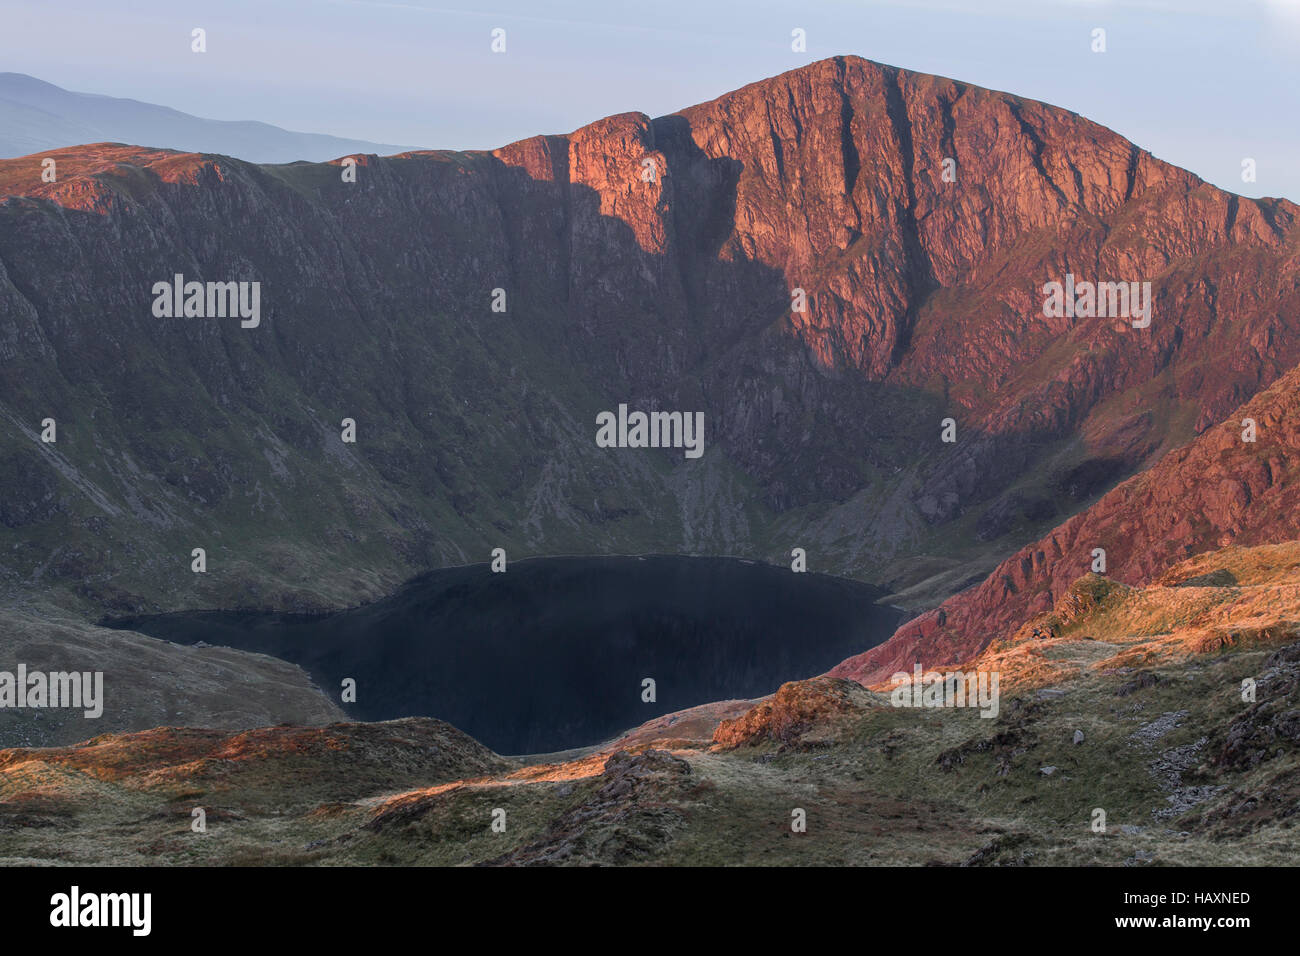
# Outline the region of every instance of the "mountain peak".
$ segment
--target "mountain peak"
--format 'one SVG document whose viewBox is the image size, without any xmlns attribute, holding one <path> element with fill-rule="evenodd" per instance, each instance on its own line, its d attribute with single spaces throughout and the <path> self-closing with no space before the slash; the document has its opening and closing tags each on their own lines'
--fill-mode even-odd
<svg viewBox="0 0 1300 956">
<path fill-rule="evenodd" d="M 292 540 L 317 519 L 294 510 L 310 499 L 358 539 L 338 539 L 334 557 L 306 545 L 275 587 L 295 594 L 321 562 L 387 554 L 389 579 L 478 552 L 511 527 L 521 548 L 758 553 L 796 521 L 821 568 L 907 588 L 926 580 L 962 581 L 1083 506 L 1161 452 L 1185 443 L 1299 362 L 1295 206 L 1236 198 L 1154 158 L 1116 133 L 1057 108 L 853 57 L 832 57 L 657 119 L 635 111 L 484 152 L 428 152 L 366 160 L 350 182 L 333 163 L 258 166 L 227 157 L 102 144 L 58 153 L 59 181 L 45 184 L 33 157 L 0 162 L 0 208 L 0 341 L 31 343 L 37 357 L 6 381 L 13 422 L 42 421 L 48 394 L 68 394 L 138 467 L 175 475 L 178 497 L 149 519 L 155 554 L 174 523 L 208 526 L 213 508 L 234 514 L 248 489 L 281 487 L 281 457 L 300 487 L 228 533 L 278 567 L 268 536 Z M 0 516 L 36 543 L 63 526 L 80 553 L 110 556 L 141 548 L 138 526 L 99 522 L 103 501 L 118 515 L 145 508 L 118 463 L 81 444 L 85 477 L 60 499 L 68 463 L 36 448 L 16 429 L 14 483 Z M 592 413 L 625 402 L 702 411 L 709 423 L 709 478 L 630 471 L 579 439 Z M 197 281 L 261 281 L 268 337 L 210 322 L 158 324 L 147 292 L 180 272 Z M 369 497 L 394 503 L 364 511 L 319 456 L 323 408 L 382 424 L 392 445 L 357 464 Z M 1044 313 L 1043 286 L 1070 275 L 1087 282 L 1149 283 L 1155 316 L 1144 330 L 1119 317 Z M 192 407 L 215 446 L 179 446 L 154 437 L 155 408 Z M 477 476 L 485 460 L 511 476 L 525 506 L 488 503 Z M 508 419 L 486 421 L 468 400 L 499 375 L 510 381 Z M 508 292 L 510 315 L 487 336 L 467 322 L 494 288 Z M 185 585 L 148 575 L 116 585 L 144 604 Z M 274 468 L 230 437 L 274 435 Z M 429 415 L 396 422 L 389 413 L 413 395 Z M 51 280 L 48 270 L 72 261 L 90 284 Z M 35 576 L 50 564 L 34 542 L 19 573 Z M 465 356 L 453 369 L 430 347 L 431 335 Z M 672 500 L 672 522 L 648 525 L 644 516 Z M 345 361 L 360 341 L 375 352 L 358 366 Z M 196 386 L 222 402 L 182 402 Z M 939 441 L 943 420 L 955 422 L 957 442 Z M 241 600 L 250 581 L 222 578 Z M 363 598 L 339 584 L 339 603 Z"/>
</svg>

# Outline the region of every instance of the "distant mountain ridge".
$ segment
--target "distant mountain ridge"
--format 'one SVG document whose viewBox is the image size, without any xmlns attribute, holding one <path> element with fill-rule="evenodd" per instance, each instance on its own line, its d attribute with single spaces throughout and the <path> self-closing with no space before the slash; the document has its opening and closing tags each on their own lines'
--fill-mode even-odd
<svg viewBox="0 0 1300 956">
<path fill-rule="evenodd" d="M 87 143 L 114 142 L 234 156 L 256 163 L 286 163 L 296 161 L 326 161 L 354 153 L 389 155 L 407 151 L 407 147 L 287 130 L 258 121 L 226 121 L 206 119 L 161 106 L 130 99 L 74 92 L 21 73 L 0 73 L 0 158 L 11 158 Z"/>
</svg>

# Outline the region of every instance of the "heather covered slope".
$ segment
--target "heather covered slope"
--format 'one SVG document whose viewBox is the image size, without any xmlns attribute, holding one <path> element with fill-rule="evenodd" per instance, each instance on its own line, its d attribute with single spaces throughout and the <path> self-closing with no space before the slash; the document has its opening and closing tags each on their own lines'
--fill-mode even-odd
<svg viewBox="0 0 1300 956">
<path fill-rule="evenodd" d="M 356 183 L 343 183 L 337 163 L 258 166 L 227 158 L 104 145 L 55 151 L 59 182 L 41 183 L 39 156 L 0 161 L 0 584 L 12 593 L 44 588 L 83 607 L 124 611 L 203 606 L 319 607 L 377 597 L 419 569 L 485 559 L 488 553 L 732 553 L 786 561 L 792 546 L 808 548 L 813 569 L 859 575 L 898 589 L 935 579 L 928 593 L 948 591 L 1088 502 L 1160 451 L 1181 444 L 1300 361 L 1296 207 L 1282 201 L 1242 199 L 1213 188 L 1083 118 L 1042 104 L 848 57 L 823 61 L 663 118 L 621 113 L 564 136 L 541 136 L 491 152 L 362 157 Z M 595 448 L 594 415 L 619 404 L 706 412 L 705 457 Z M 1041 285 L 1068 272 L 1095 280 L 1151 281 L 1156 305 L 1149 330 L 1111 319 L 1043 319 Z M 262 282 L 262 321 L 154 318 L 150 288 L 179 272 L 189 279 Z M 36 441 L 45 417 L 59 421 L 57 445 Z M 206 546 L 209 573 L 190 574 L 189 554 Z M 956 445 L 938 441 L 944 416 L 958 420 Z M 357 444 L 339 441 L 342 418 L 357 420 Z M 791 289 L 807 291 L 808 311 L 791 313 Z M 506 290 L 507 312 L 490 311 L 493 289 Z M 942 181 L 943 158 L 956 159 L 957 182 Z"/>
<path fill-rule="evenodd" d="M 870 684 L 887 680 L 894 671 L 909 671 L 917 659 L 927 666 L 966 660 L 995 640 L 1007 636 L 1028 617 L 1048 611 L 1094 563 L 1094 549 L 1104 549 L 1108 577 L 1128 585 L 1150 584 L 1183 558 L 1233 545 L 1262 545 L 1300 538 L 1300 368 L 1292 371 L 1186 447 L 1169 453 L 1152 467 L 1118 486 L 1090 507 L 1005 561 L 982 583 L 950 598 L 942 606 L 903 625 L 890 641 L 842 663 L 830 673 Z M 1246 421 L 1254 422 L 1253 441 L 1244 440 Z"/>
<path fill-rule="evenodd" d="M 0 860 L 10 863 L 320 865 L 574 864 L 1293 865 L 1300 842 L 1296 811 L 1300 788 L 1300 543 L 1225 550 L 1184 561 L 1153 587 L 1134 589 L 1104 578 L 1079 580 L 1052 610 L 1054 637 L 1034 638 L 1035 620 L 982 655 L 973 666 L 1001 672 L 999 714 L 984 719 L 976 709 L 895 707 L 888 696 L 833 677 L 788 684 L 768 700 L 697 709 L 676 722 L 662 719 L 590 752 L 521 760 L 500 759 L 444 723 L 426 720 L 226 732 L 171 728 L 97 738 L 74 748 L 0 750 Z M 206 832 L 192 830 L 194 808 L 206 811 Z M 806 832 L 790 829 L 795 810 L 805 812 Z"/>
</svg>

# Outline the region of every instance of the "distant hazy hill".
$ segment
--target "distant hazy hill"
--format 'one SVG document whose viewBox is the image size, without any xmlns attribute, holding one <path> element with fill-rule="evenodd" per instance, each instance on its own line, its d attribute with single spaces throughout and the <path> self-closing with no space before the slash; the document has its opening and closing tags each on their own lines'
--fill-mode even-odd
<svg viewBox="0 0 1300 956">
<path fill-rule="evenodd" d="M 260 122 L 210 120 L 140 101 L 68 91 L 25 74 L 0 73 L 0 158 L 8 158 L 86 143 L 114 142 L 229 155 L 255 162 L 281 163 L 299 160 L 323 161 L 358 152 L 385 155 L 406 151 L 408 147 L 290 131 Z"/>
</svg>

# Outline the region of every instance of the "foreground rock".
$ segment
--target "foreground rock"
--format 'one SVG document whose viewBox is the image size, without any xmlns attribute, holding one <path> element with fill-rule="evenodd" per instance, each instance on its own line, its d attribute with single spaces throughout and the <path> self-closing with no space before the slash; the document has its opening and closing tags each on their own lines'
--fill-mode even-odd
<svg viewBox="0 0 1300 956">
<path fill-rule="evenodd" d="M 867 708 L 880 705 L 880 699 L 854 682 L 841 679 L 821 677 L 784 684 L 773 697 L 760 703 L 741 717 L 722 721 L 713 735 L 713 742 L 723 748 L 733 748 L 748 744 L 771 742 L 787 747 L 823 741 L 833 734 L 839 719 L 858 714 Z"/>
</svg>

